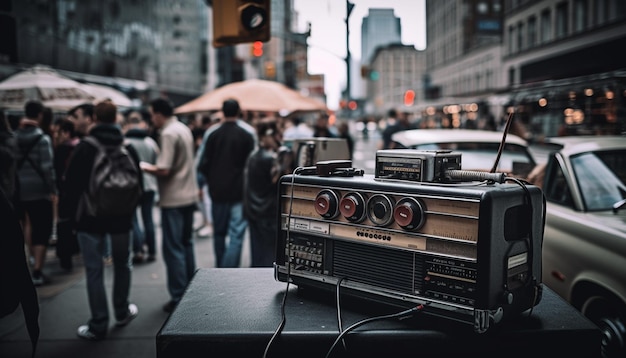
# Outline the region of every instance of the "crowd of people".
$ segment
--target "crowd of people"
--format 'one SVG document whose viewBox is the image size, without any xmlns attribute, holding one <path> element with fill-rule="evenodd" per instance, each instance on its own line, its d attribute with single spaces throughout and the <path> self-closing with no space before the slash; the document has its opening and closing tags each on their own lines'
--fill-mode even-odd
<svg viewBox="0 0 626 358">
<path fill-rule="evenodd" d="M 299 119 L 275 117 L 271 114 L 244 113 L 235 99 L 225 100 L 220 111 L 206 116 L 177 117 L 172 102 L 162 97 L 151 101 L 146 109 L 119 110 L 113 102 L 106 100 L 95 104 L 87 103 L 71 109 L 64 115 L 54 114 L 37 100 L 25 103 L 23 119 L 9 123 L 0 110 L 0 191 L 4 209 L 11 210 L 14 219 L 12 235 L 21 248 L 21 265 L 29 279 L 22 285 L 25 291 L 32 293 L 30 301 L 23 295 L 18 298 L 23 303 L 36 301 L 36 287 L 51 282 L 44 269 L 47 253 L 53 241 L 61 269 L 72 272 L 74 258 L 81 254 L 85 269 L 90 315 L 88 321 L 77 329 L 78 337 L 89 340 L 105 339 L 111 319 L 118 326 L 125 326 L 138 315 L 140 307 L 129 301 L 133 265 L 152 262 L 162 258 L 166 268 L 167 290 L 171 299 L 162 306 L 164 311 L 171 312 L 180 300 L 196 269 L 194 236 L 212 236 L 216 267 L 240 267 L 245 232 L 250 231 L 251 267 L 272 267 L 275 253 L 276 222 L 278 179 L 292 170 L 290 161 L 284 159 L 284 140 L 311 137 L 342 137 L 347 139 L 352 152 L 353 142 L 344 123 L 336 127 L 329 124 L 328 116 L 321 113 L 312 125 Z M 94 191 L 103 190 L 94 185 L 98 166 L 103 156 L 113 163 L 121 155 L 131 158 L 132 168 L 125 168 L 138 184 L 136 201 L 130 200 L 133 210 L 119 210 L 110 213 L 94 209 Z M 113 311 L 110 315 L 104 281 L 105 265 L 113 265 Z M 153 217 L 155 205 L 160 215 L 161 247 L 156 246 L 156 229 Z M 200 227 L 194 227 L 197 210 L 201 213 L 202 221 Z"/>
</svg>

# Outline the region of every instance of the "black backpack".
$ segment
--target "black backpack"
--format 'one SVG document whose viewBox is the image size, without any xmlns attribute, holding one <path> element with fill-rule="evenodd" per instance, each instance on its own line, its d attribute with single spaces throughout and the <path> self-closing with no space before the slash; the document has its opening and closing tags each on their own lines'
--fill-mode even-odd
<svg viewBox="0 0 626 358">
<path fill-rule="evenodd" d="M 89 215 L 99 217 L 108 216 L 131 215 L 136 209 L 142 194 L 141 173 L 127 149 L 123 144 L 115 145 L 103 145 L 93 136 L 85 136 L 85 140 L 97 148 L 97 153 L 94 159 L 90 180 L 88 187 L 83 196 L 83 212 Z"/>
</svg>

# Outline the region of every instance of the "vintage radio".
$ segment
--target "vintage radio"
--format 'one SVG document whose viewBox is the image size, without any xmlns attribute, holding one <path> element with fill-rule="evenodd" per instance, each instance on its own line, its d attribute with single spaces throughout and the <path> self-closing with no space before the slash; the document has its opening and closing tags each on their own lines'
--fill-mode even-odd
<svg viewBox="0 0 626 358">
<path fill-rule="evenodd" d="M 297 286 L 335 290 L 339 281 L 342 293 L 364 299 L 405 308 L 425 303 L 424 313 L 472 325 L 476 332 L 485 332 L 490 325 L 530 309 L 541 300 L 541 250 L 543 234 L 543 194 L 538 187 L 520 183 L 500 183 L 491 181 L 451 183 L 418 183 L 410 181 L 381 180 L 371 175 L 339 176 L 309 175 L 287 175 L 280 179 L 277 250 L 274 271 L 276 280 L 293 283 Z"/>
</svg>

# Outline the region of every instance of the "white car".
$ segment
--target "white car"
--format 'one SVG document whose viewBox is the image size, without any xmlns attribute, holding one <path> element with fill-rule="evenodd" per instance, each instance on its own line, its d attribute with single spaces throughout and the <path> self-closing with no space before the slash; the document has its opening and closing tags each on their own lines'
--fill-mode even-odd
<svg viewBox="0 0 626 358">
<path fill-rule="evenodd" d="M 537 184 L 542 186 L 546 200 L 546 219 L 542 257 L 542 279 L 546 285 L 569 302 L 600 327 L 603 334 L 603 357 L 626 357 L 626 160 L 626 136 L 572 136 L 546 139 L 547 144 L 553 145 L 553 152 L 549 155 Z"/>
<path fill-rule="evenodd" d="M 497 153 L 503 138 L 503 133 L 494 131 L 463 129 L 412 129 L 398 132 L 392 135 L 392 140 L 396 148 L 405 148 L 423 150 L 435 150 L 446 149 L 461 153 L 461 170 L 490 171 L 497 158 Z M 507 134 L 506 143 L 499 159 L 496 171 L 523 178 L 536 166 L 536 161 L 530 152 L 526 141 L 520 137 L 512 134 Z"/>
</svg>

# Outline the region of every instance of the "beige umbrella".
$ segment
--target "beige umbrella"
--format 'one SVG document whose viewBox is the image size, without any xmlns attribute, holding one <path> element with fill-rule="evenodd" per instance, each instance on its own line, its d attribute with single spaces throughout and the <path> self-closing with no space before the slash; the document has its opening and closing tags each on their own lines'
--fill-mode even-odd
<svg viewBox="0 0 626 358">
<path fill-rule="evenodd" d="M 124 93 L 118 90 L 111 87 L 102 85 L 89 83 L 84 83 L 86 84 L 81 84 L 81 88 L 87 92 L 94 97 L 94 104 L 104 100 L 108 99 L 112 101 L 117 107 L 122 108 L 128 108 L 133 106 L 132 100 Z"/>
<path fill-rule="evenodd" d="M 256 111 L 290 113 L 298 111 L 323 111 L 328 109 L 325 103 L 313 98 L 307 97 L 292 89 L 278 82 L 256 79 L 252 79 L 229 84 L 214 90 L 176 108 L 175 113 L 180 114 L 209 111 L 220 110 L 224 100 L 232 98 L 238 100 L 242 109 L 246 111 Z"/>
<path fill-rule="evenodd" d="M 46 106 L 55 110 L 68 110 L 77 105 L 87 102 L 92 102 L 95 98 L 83 89 L 80 83 L 61 75 L 47 66 L 36 66 L 20 72 L 9 77 L 0 83 L 0 108 L 11 109 L 22 109 L 28 100 L 39 100 Z"/>
</svg>

